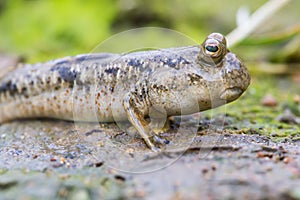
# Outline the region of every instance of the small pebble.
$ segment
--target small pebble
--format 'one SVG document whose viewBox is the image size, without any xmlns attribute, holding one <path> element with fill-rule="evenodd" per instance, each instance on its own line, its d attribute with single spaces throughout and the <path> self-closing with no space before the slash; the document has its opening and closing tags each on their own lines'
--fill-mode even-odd
<svg viewBox="0 0 300 200">
<path fill-rule="evenodd" d="M 284 163 L 287 164 L 291 162 L 292 160 L 293 162 L 293 158 L 289 157 L 285 157 L 283 160 Z"/>
<path fill-rule="evenodd" d="M 64 157 L 60 157 L 60 163 L 63 163 L 61 164 L 66 163 L 66 159 Z"/>
<path fill-rule="evenodd" d="M 278 103 L 276 99 L 273 95 L 269 94 L 267 94 L 262 98 L 261 103 L 263 106 L 272 107 L 278 106 L 277 105 Z"/>
<path fill-rule="evenodd" d="M 95 162 L 95 167 L 101 167 L 103 164 L 103 162 L 97 162 L 96 164 Z"/>
<path fill-rule="evenodd" d="M 56 160 L 57 159 L 53 157 L 51 158 L 50 159 L 51 162 L 55 162 Z"/>
<path fill-rule="evenodd" d="M 300 96 L 299 95 L 295 95 L 293 98 L 295 104 L 300 104 Z"/>
<path fill-rule="evenodd" d="M 258 158 L 272 158 L 273 156 L 273 154 L 271 153 L 262 152 L 258 152 L 257 155 Z"/>
<path fill-rule="evenodd" d="M 207 168 L 203 168 L 202 170 L 202 174 L 206 174 L 208 171 L 208 169 Z"/>
<path fill-rule="evenodd" d="M 295 115 L 288 109 L 286 109 L 281 115 L 277 117 L 277 120 L 283 123 L 290 124 L 298 124 L 298 121 Z"/>
<path fill-rule="evenodd" d="M 214 165 L 211 166 L 211 167 L 213 171 L 216 171 L 217 167 Z"/>
</svg>

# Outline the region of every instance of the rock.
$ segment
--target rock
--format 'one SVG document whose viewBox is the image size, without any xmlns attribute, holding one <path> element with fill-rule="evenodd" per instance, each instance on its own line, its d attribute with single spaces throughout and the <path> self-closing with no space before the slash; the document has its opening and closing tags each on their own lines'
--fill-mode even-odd
<svg viewBox="0 0 300 200">
<path fill-rule="evenodd" d="M 275 97 L 271 94 L 267 94 L 262 98 L 261 103 L 264 107 L 265 106 L 269 107 L 273 107 L 277 106 L 278 103 Z"/>
<path fill-rule="evenodd" d="M 293 98 L 294 103 L 296 104 L 300 104 L 300 96 L 299 95 L 295 95 Z"/>
<path fill-rule="evenodd" d="M 300 123 L 299 118 L 298 118 L 288 109 L 286 109 L 282 114 L 277 117 L 277 120 L 284 123 L 291 124 L 298 124 Z"/>
</svg>

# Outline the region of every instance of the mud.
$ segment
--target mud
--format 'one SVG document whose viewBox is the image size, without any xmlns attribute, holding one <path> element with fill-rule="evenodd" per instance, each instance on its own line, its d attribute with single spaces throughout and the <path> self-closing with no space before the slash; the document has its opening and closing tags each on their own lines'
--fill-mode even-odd
<svg viewBox="0 0 300 200">
<path fill-rule="evenodd" d="M 126 135 L 116 124 L 76 124 L 69 122 L 45 120 L 30 120 L 26 121 L 18 121 L 2 125 L 0 129 L 1 136 L 0 143 L 0 193 L 2 199 L 51 199 L 55 198 L 60 199 L 68 198 L 75 199 L 152 199 L 156 198 L 165 199 L 262 199 L 300 199 L 300 191 L 299 142 L 274 143 L 268 137 L 255 134 L 233 134 L 230 130 L 208 127 L 197 131 L 196 134 L 189 130 L 189 124 L 181 124 L 181 131 L 186 134 L 174 134 L 179 129 L 173 128 L 164 136 L 175 144 L 179 141 L 186 141 L 186 145 L 176 148 L 167 148 L 164 152 L 158 153 L 151 152 L 135 132 Z"/>
</svg>

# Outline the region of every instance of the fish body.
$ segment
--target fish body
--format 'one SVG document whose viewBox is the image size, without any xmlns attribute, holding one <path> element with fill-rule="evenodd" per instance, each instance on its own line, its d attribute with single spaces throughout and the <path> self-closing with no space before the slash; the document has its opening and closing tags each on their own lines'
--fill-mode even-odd
<svg viewBox="0 0 300 200">
<path fill-rule="evenodd" d="M 151 139 L 153 135 L 146 117 L 161 118 L 176 115 L 186 115 L 217 107 L 235 100 L 245 91 L 250 83 L 250 75 L 246 67 L 238 57 L 227 49 L 225 37 L 218 33 L 211 33 L 201 45 L 119 54 L 105 53 L 80 55 L 73 57 L 68 57 L 43 63 L 25 65 L 9 72 L 0 79 L 0 123 L 23 118 L 53 118 L 67 120 L 108 122 L 129 120 L 151 149 L 157 149 Z"/>
</svg>

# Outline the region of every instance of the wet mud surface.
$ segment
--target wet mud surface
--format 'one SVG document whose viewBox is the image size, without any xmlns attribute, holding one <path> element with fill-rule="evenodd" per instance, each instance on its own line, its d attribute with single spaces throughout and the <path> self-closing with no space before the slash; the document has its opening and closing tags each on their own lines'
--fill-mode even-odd
<svg viewBox="0 0 300 200">
<path fill-rule="evenodd" d="M 165 199 L 215 199 L 221 198 L 226 199 L 300 199 L 300 154 L 299 142 L 279 142 L 275 143 L 267 137 L 255 134 L 234 134 L 230 130 L 211 127 L 202 128 L 194 132 L 189 130 L 190 124 L 181 124 L 181 129 L 172 128 L 165 137 L 175 144 L 180 141 L 185 144 L 180 147 L 169 147 L 160 153 L 153 153 L 147 148 L 140 137 L 134 132 L 126 134 L 115 124 L 75 124 L 71 122 L 44 120 L 26 120 L 5 124 L 0 127 L 0 193 L 2 199 L 51 199 L 55 198 L 60 199 L 68 198 L 73 199 L 152 199 L 156 198 Z M 186 134 L 174 134 L 179 131 Z"/>
</svg>

